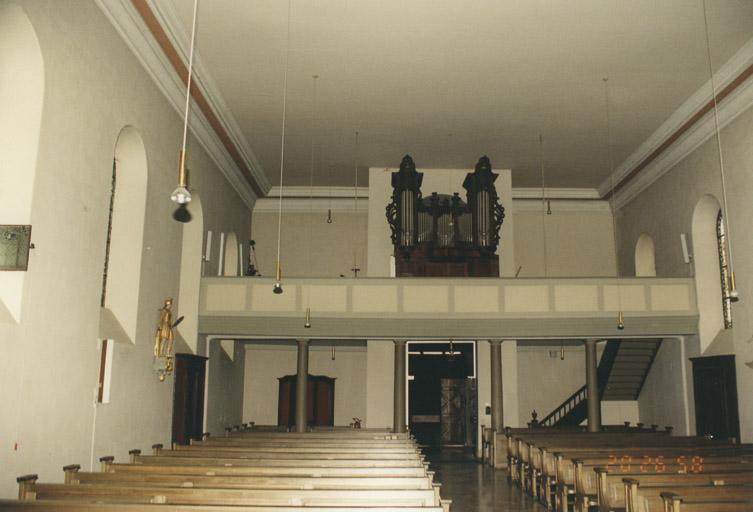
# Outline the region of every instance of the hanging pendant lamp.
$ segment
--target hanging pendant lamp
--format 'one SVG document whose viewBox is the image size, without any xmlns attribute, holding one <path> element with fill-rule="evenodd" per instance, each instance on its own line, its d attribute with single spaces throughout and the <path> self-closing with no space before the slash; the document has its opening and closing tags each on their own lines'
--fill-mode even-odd
<svg viewBox="0 0 753 512">
<path fill-rule="evenodd" d="M 612 216 L 613 238 L 613 242 L 615 253 L 615 277 L 619 280 L 619 255 L 617 237 L 616 209 L 615 200 L 614 167 L 611 143 L 611 121 L 609 89 L 608 78 L 603 78 L 604 87 L 606 120 L 607 144 L 607 151 L 609 159 L 609 165 L 611 185 L 610 204 Z M 619 282 L 617 282 L 618 313 L 616 326 L 618 330 L 624 330 L 625 326 L 624 315 L 622 310 L 621 289 Z"/>
<path fill-rule="evenodd" d="M 179 156 L 178 183 L 170 198 L 178 206 L 173 214 L 173 218 L 180 222 L 188 222 L 192 219 L 187 207 L 192 198 L 188 186 L 188 177 L 185 163 L 191 92 L 195 43 L 196 26 L 198 7 L 198 0 L 194 0 L 192 24 L 191 31 L 189 57 L 188 69 L 186 85 L 186 97 L 184 113 L 184 119 L 182 140 L 182 144 Z"/>
<path fill-rule="evenodd" d="M 287 14 L 287 29 L 284 70 L 283 83 L 282 126 L 281 130 L 280 163 L 279 196 L 278 219 L 277 246 L 276 271 L 275 274 L 276 280 L 273 287 L 273 293 L 278 294 L 283 294 L 283 289 L 281 281 L 282 276 L 281 269 L 281 232 L 283 197 L 284 175 L 284 155 L 286 119 L 286 111 L 287 91 L 290 45 L 291 0 L 289 0 Z"/>
</svg>

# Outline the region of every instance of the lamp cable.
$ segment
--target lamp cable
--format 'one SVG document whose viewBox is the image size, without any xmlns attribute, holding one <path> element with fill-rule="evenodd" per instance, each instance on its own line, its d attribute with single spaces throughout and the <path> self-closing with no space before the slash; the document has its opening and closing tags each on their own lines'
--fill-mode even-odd
<svg viewBox="0 0 753 512">
<path fill-rule="evenodd" d="M 279 194 L 278 212 L 277 243 L 276 274 L 280 275 L 281 243 L 281 227 L 283 204 L 284 166 L 285 144 L 286 109 L 290 46 L 291 18 L 291 4 L 292 0 L 288 0 L 286 45 L 285 52 L 283 82 L 282 117 L 280 152 Z"/>
<path fill-rule="evenodd" d="M 715 78 L 713 68 L 713 60 L 710 45 L 710 37 L 707 11 L 706 0 L 702 0 L 704 27 L 708 69 L 709 69 L 710 83 L 712 91 L 713 112 L 715 127 L 715 136 L 717 143 L 717 148 L 719 164 L 722 198 L 723 220 L 724 227 L 727 237 L 726 244 L 729 255 L 728 262 L 730 273 L 733 273 L 732 252 L 732 244 L 730 238 L 729 222 L 728 218 L 726 181 L 724 169 L 724 161 L 719 122 L 718 107 Z"/>
<path fill-rule="evenodd" d="M 614 165 L 612 147 L 611 122 L 610 99 L 608 77 L 603 78 L 605 103 L 607 148 L 610 176 L 610 185 L 611 189 L 610 198 L 610 207 L 612 216 L 613 238 L 615 265 L 615 276 L 618 280 L 620 276 L 618 243 L 616 215 L 617 215 L 615 196 Z M 622 310 L 621 293 L 621 289 L 619 281 L 617 281 L 618 321 L 618 329 L 624 329 L 624 319 Z"/>
</svg>

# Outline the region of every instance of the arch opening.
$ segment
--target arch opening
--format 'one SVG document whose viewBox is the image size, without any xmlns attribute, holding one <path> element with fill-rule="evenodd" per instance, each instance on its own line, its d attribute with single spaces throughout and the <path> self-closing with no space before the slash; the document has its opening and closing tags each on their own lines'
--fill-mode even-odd
<svg viewBox="0 0 753 512">
<path fill-rule="evenodd" d="M 131 126 L 126 126 L 119 132 L 115 147 L 111 188 L 111 215 L 109 224 L 103 277 L 102 306 L 110 310 L 131 342 L 135 342 L 138 311 L 142 254 L 148 172 L 145 146 L 138 130 Z"/>
<path fill-rule="evenodd" d="M 636 244 L 634 257 L 635 263 L 635 273 L 636 277 L 656 277 L 655 254 L 655 248 L 653 238 L 646 233 L 640 235 Z"/>
<path fill-rule="evenodd" d="M 239 274 L 238 270 L 239 260 L 239 248 L 236 234 L 233 232 L 229 232 L 225 238 L 223 273 L 224 276 L 238 276 Z"/>
<path fill-rule="evenodd" d="M 0 204 L 0 222 L 4 224 L 31 224 L 32 204 L 44 94 L 44 64 L 40 45 L 30 20 L 22 8 L 14 3 L 0 3 L 0 64 L 4 77 L 0 82 L 0 148 L 3 164 L 0 168 L 0 191 L 4 191 Z M 21 318 L 23 288 L 26 272 L 20 271 L 0 273 L 0 322 L 19 322 Z"/>
<path fill-rule="evenodd" d="M 713 195 L 707 194 L 700 199 L 694 210 L 692 222 L 692 240 L 696 288 L 699 313 L 699 334 L 701 355 L 705 351 L 724 327 L 722 302 L 721 275 L 720 270 L 717 231 L 717 222 L 721 208 L 719 201 Z"/>
</svg>

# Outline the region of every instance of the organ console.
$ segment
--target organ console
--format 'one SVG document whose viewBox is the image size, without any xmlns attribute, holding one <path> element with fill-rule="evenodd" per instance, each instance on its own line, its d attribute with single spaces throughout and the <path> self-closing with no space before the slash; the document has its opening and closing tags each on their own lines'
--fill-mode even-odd
<svg viewBox="0 0 753 512">
<path fill-rule="evenodd" d="M 451 195 L 434 192 L 426 197 L 422 197 L 421 188 L 424 173 L 417 172 L 415 164 L 410 156 L 405 155 L 397 172 L 392 173 L 393 194 L 386 210 L 396 262 L 396 276 L 401 277 L 499 277 L 499 262 L 496 253 L 500 238 L 500 230 L 504 217 L 504 207 L 500 204 L 494 183 L 498 175 L 493 172 L 488 157 L 484 156 L 476 164 L 474 172 L 467 174 L 463 183 L 466 193 L 465 202 L 456 191 Z"/>
</svg>

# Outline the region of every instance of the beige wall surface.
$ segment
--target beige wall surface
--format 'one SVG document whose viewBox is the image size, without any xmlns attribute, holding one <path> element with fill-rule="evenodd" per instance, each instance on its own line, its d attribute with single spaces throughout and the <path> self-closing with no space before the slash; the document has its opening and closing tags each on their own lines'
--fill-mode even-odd
<svg viewBox="0 0 753 512">
<path fill-rule="evenodd" d="M 610 277 L 616 274 L 612 216 L 608 203 L 600 201 L 577 202 L 567 201 L 553 202 L 551 215 L 542 214 L 539 209 L 540 201 L 515 201 L 515 269 L 522 267 L 518 277 Z M 543 239 L 546 231 L 546 243 Z"/>
<path fill-rule="evenodd" d="M 358 275 L 365 276 L 367 271 L 366 262 L 367 217 L 365 212 L 356 213 L 344 211 L 333 212 L 333 222 L 328 225 L 326 212 L 315 211 L 310 214 L 306 212 L 295 212 L 283 213 L 281 233 L 281 264 L 283 277 L 324 277 L 353 276 L 354 257 L 361 271 Z M 277 241 L 278 213 L 256 212 L 252 215 L 252 237 L 256 242 L 256 253 L 260 271 L 263 276 L 274 276 L 277 253 Z"/>
<path fill-rule="evenodd" d="M 160 383 L 152 369 L 152 343 L 160 305 L 165 297 L 178 295 L 182 226 L 171 219 L 173 205 L 168 198 L 174 186 L 183 123 L 94 2 L 28 0 L 21 3 L 37 33 L 45 65 L 45 93 L 31 218 L 35 247 L 25 279 L 21 323 L 0 323 L 3 356 L 0 360 L 0 496 L 8 499 L 17 495 L 15 476 L 37 472 L 43 481 L 62 482 L 61 465 L 79 462 L 87 470 L 94 458 L 111 454 L 124 461 L 130 448 L 147 449 L 154 442 L 170 442 L 173 378 Z M 140 285 L 135 344 L 114 346 L 111 403 L 93 407 L 99 369 L 98 334 L 99 305 L 108 215 L 112 163 L 117 136 L 127 124 L 137 128 L 145 144 L 149 171 L 142 259 Z M 250 213 L 193 137 L 189 140 L 188 157 L 193 187 L 202 197 L 206 229 L 249 233 Z"/>
<path fill-rule="evenodd" d="M 618 214 L 618 228 L 620 260 L 623 274 L 633 272 L 633 258 L 635 245 L 642 232 L 654 238 L 657 275 L 661 277 L 690 276 L 693 272 L 706 271 L 684 263 L 680 241 L 680 233 L 687 234 L 692 252 L 692 217 L 695 206 L 705 194 L 711 194 L 722 202 L 718 147 L 713 136 L 620 210 Z M 720 131 L 727 187 L 729 236 L 733 249 L 732 261 L 736 274 L 740 301 L 732 306 L 734 326 L 733 335 L 739 398 L 741 437 L 744 442 L 753 442 L 753 401 L 746 399 L 753 388 L 753 369 L 745 364 L 753 361 L 753 260 L 748 255 L 753 242 L 753 232 L 748 228 L 753 217 L 753 145 L 750 140 L 753 129 L 753 109 L 748 109 Z M 655 365 L 651 373 L 665 371 L 663 365 Z"/>
<path fill-rule="evenodd" d="M 674 435 L 689 435 L 695 433 L 695 424 L 690 422 L 690 408 L 692 400 L 692 379 L 686 387 L 683 381 L 683 377 L 690 373 L 690 365 L 687 361 L 687 357 L 698 355 L 689 353 L 688 347 L 692 345 L 694 340 L 664 339 L 658 352 L 640 394 L 638 401 L 641 421 L 647 425 L 655 424 L 661 427 L 672 426 Z M 683 360 L 689 366 L 683 369 Z M 690 391 L 686 398 L 686 390 Z"/>
<path fill-rule="evenodd" d="M 297 348 L 293 342 L 280 342 L 279 346 L 268 344 L 247 344 L 245 352 L 246 367 L 245 371 L 243 407 L 243 422 L 254 422 L 260 425 L 277 425 L 279 384 L 278 378 L 296 373 L 297 357 Z M 335 378 L 334 425 L 348 425 L 355 416 L 363 420 L 366 416 L 366 347 L 336 346 L 335 353 L 335 360 L 332 360 L 332 351 L 329 345 L 312 345 L 309 351 L 309 374 Z"/>
<path fill-rule="evenodd" d="M 585 363 L 584 348 L 580 346 L 565 346 L 565 360 L 560 360 L 560 346 L 556 344 L 537 346 L 518 346 L 518 393 L 520 424 L 524 425 L 531 420 L 531 411 L 536 410 L 540 421 L 566 399 L 585 384 Z"/>
<path fill-rule="evenodd" d="M 225 340 L 214 339 L 208 342 L 208 354 L 206 382 L 206 393 L 205 432 L 209 432 L 213 435 L 224 435 L 224 427 L 238 425 L 242 422 L 243 412 L 243 400 L 245 369 L 245 351 L 241 344 L 230 341 L 233 355 L 232 360 L 221 345 Z"/>
<path fill-rule="evenodd" d="M 372 428 L 393 427 L 394 362 L 394 342 L 381 340 L 367 340 L 366 405 L 366 428 Z"/>
</svg>

